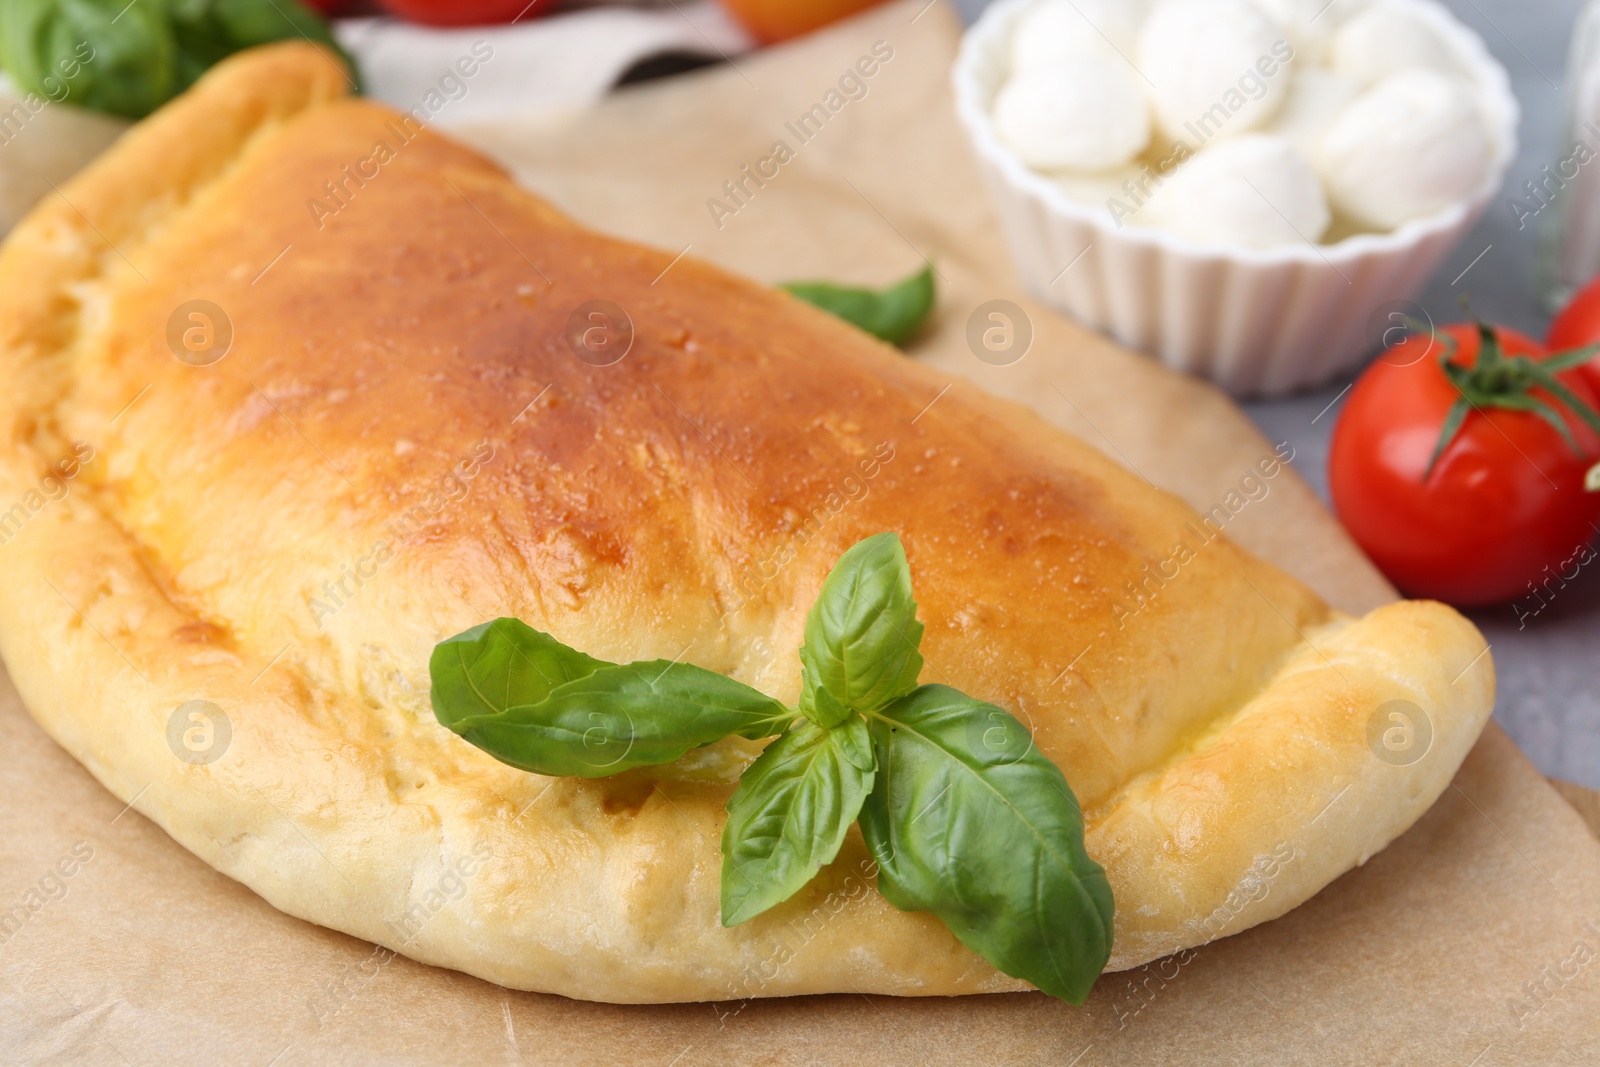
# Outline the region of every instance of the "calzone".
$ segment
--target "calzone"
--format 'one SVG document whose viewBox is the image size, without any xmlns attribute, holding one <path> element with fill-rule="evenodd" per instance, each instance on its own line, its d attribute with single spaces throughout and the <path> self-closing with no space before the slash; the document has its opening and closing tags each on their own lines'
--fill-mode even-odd
<svg viewBox="0 0 1600 1067">
<path fill-rule="evenodd" d="M 288 913 L 505 986 L 622 1003 L 819 993 L 964 994 L 1023 988 L 961 945 L 934 916 L 897 910 L 882 897 L 858 832 L 799 896 L 733 929 L 718 922 L 719 837 L 732 784 L 761 746 L 735 737 L 655 768 L 595 779 L 544 778 L 502 765 L 441 727 L 430 710 L 428 660 L 435 642 L 497 616 L 512 616 L 609 662 L 661 657 L 725 673 L 793 705 L 804 617 L 832 563 L 862 537 L 895 530 L 906 546 L 925 632 L 923 676 L 1012 711 L 1071 783 L 1116 898 L 1113 968 L 1128 968 L 1280 916 L 1400 835 L 1446 787 L 1492 710 L 1493 667 L 1480 634 L 1448 606 L 1402 601 L 1352 619 L 1216 533 L 1216 524 L 1030 412 L 958 385 L 783 292 L 583 228 L 513 182 L 494 163 L 392 110 L 355 97 L 330 56 L 298 42 L 236 56 L 134 130 L 16 227 L 0 256 L 0 653 L 39 723 L 106 786 L 195 854 Z"/>
</svg>

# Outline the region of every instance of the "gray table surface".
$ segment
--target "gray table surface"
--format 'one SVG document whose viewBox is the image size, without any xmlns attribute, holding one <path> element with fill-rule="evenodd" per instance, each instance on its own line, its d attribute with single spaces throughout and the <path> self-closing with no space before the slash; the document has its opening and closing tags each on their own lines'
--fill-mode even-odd
<svg viewBox="0 0 1600 1067">
<path fill-rule="evenodd" d="M 1590 567 L 1523 626 L 1509 606 L 1470 613 L 1491 644 L 1500 680 L 1496 719 L 1544 773 L 1600 790 L 1600 673 L 1586 659 L 1586 649 L 1600 653 L 1600 567 Z M 1513 189 L 1571 151 L 1563 142 L 1563 90 L 1569 36 L 1582 0 L 1442 0 L 1464 22 L 1478 32 L 1509 73 L 1522 109 L 1518 156 L 1505 187 Z M 1444 266 L 1419 302 L 1436 322 L 1460 320 L 1459 295 L 1468 294 L 1478 315 L 1542 337 L 1550 319 L 1534 287 L 1535 227 L 1519 232 L 1502 195 Z M 1327 500 L 1326 448 L 1348 377 L 1325 388 L 1282 400 L 1246 404 L 1246 410 L 1270 439 L 1293 444 L 1296 470 Z M 985 7 L 987 0 L 956 0 L 969 20 Z"/>
</svg>

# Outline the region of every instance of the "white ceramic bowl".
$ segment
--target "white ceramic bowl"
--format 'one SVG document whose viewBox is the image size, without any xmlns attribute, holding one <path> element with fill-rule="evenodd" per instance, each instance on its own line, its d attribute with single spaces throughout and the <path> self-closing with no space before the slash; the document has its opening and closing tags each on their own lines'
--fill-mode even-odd
<svg viewBox="0 0 1600 1067">
<path fill-rule="evenodd" d="M 1481 39 L 1434 0 L 1400 0 L 1427 19 L 1453 50 L 1479 96 L 1495 152 L 1488 175 L 1470 199 L 1382 234 L 1358 234 L 1333 243 L 1256 249 L 1202 245 L 1152 228 L 1116 225 L 1104 205 L 1073 199 L 1048 176 L 1030 169 L 995 135 L 990 104 L 1007 76 L 1011 27 L 1035 0 L 998 0 L 967 32 L 953 71 L 956 107 L 998 211 L 1021 277 L 1036 296 L 1128 346 L 1156 355 L 1171 367 L 1210 379 L 1236 395 L 1272 396 L 1316 385 L 1364 362 L 1379 346 L 1383 305 L 1413 299 L 1494 197 L 1515 154 L 1518 108 L 1504 68 L 1492 58 Z"/>
</svg>

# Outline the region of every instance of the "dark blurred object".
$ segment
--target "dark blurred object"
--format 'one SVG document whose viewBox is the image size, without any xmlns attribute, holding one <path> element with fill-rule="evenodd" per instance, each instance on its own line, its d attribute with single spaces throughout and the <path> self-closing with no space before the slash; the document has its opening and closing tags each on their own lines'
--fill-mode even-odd
<svg viewBox="0 0 1600 1067">
<path fill-rule="evenodd" d="M 627 68 L 617 81 L 617 85 L 630 85 L 678 75 L 720 63 L 717 57 L 694 52 L 680 51 L 668 51 L 644 57 Z"/>
<path fill-rule="evenodd" d="M 807 33 L 876 5 L 883 0 L 718 0 L 760 43 L 771 44 Z"/>
<path fill-rule="evenodd" d="M 553 0 L 380 0 L 380 6 L 391 15 L 424 25 L 443 27 L 450 27 L 507 23 L 547 12 L 554 6 Z"/>
</svg>

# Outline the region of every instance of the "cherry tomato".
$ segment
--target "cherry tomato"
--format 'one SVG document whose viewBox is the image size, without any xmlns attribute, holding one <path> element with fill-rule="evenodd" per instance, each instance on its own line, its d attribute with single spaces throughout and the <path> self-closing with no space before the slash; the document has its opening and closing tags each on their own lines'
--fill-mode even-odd
<svg viewBox="0 0 1600 1067">
<path fill-rule="evenodd" d="M 883 0 L 721 0 L 723 6 L 761 43 L 770 44 L 804 34 L 873 6 Z"/>
<path fill-rule="evenodd" d="M 1537 364 L 1555 357 L 1536 341 L 1506 328 L 1491 330 L 1498 342 L 1483 346 L 1479 327 L 1470 324 L 1445 327 L 1438 336 L 1415 335 L 1388 351 L 1357 380 L 1335 429 L 1330 448 L 1330 487 L 1339 518 L 1375 563 L 1405 594 L 1479 607 L 1525 596 L 1593 540 L 1600 517 L 1600 435 L 1589 421 L 1541 384 L 1519 355 Z M 1565 368 L 1554 375 L 1576 401 L 1594 411 L 1600 396 L 1580 371 Z M 1536 412 L 1499 406 L 1499 402 L 1515 405 L 1538 401 L 1567 428 L 1572 442 Z M 1447 420 L 1456 408 L 1465 416 L 1429 469 Z M 1458 370 L 1447 374 L 1440 356 Z"/>
<path fill-rule="evenodd" d="M 1551 351 L 1566 350 L 1600 342 L 1600 277 L 1597 277 L 1570 299 L 1553 323 L 1546 339 L 1546 345 Z M 1592 385 L 1600 390 L 1600 362 L 1592 362 L 1584 369 Z"/>
<path fill-rule="evenodd" d="M 379 0 L 380 6 L 394 16 L 425 25 L 446 27 L 503 23 L 537 14 L 550 6 L 550 0 L 496 0 Z"/>
</svg>

